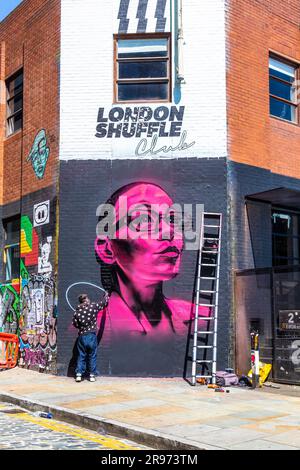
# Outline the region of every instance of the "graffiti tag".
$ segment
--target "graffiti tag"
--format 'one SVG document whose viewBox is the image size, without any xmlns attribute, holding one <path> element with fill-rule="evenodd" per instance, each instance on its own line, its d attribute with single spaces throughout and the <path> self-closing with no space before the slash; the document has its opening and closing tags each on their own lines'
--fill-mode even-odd
<svg viewBox="0 0 300 470">
<path fill-rule="evenodd" d="M 0 331 L 7 333 L 15 334 L 18 332 L 20 315 L 19 304 L 19 295 L 12 285 L 0 285 Z"/>
<path fill-rule="evenodd" d="M 74 287 L 76 287 L 87 286 L 95 288 L 105 293 L 106 292 L 105 289 L 102 288 L 94 284 L 87 282 L 76 282 L 69 286 L 66 292 L 66 300 L 70 309 L 74 311 L 76 310 L 76 305 L 74 308 L 72 305 L 69 298 L 70 292 Z"/>
</svg>

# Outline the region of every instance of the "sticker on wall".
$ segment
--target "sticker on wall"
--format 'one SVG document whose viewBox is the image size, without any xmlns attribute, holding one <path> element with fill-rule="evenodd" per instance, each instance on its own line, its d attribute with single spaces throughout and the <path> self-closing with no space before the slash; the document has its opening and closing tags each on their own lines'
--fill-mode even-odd
<svg viewBox="0 0 300 470">
<path fill-rule="evenodd" d="M 50 217 L 50 201 L 47 201 L 34 205 L 33 214 L 33 222 L 34 227 L 36 227 L 44 225 L 49 223 Z"/>
<path fill-rule="evenodd" d="M 44 323 L 44 290 L 39 288 L 37 289 L 32 289 L 31 294 L 31 308 L 29 316 L 29 328 L 32 327 L 43 327 Z"/>
<path fill-rule="evenodd" d="M 50 152 L 48 145 L 46 133 L 44 129 L 41 129 L 36 136 L 30 152 L 27 158 L 27 162 L 31 161 L 32 167 L 38 179 L 43 179 L 45 171 Z"/>
<path fill-rule="evenodd" d="M 50 263 L 49 258 L 51 253 L 51 249 L 52 237 L 47 237 L 47 241 L 45 243 L 41 243 L 40 246 L 40 256 L 38 259 L 38 273 L 40 274 L 44 274 L 52 272 L 52 264 Z"/>
</svg>

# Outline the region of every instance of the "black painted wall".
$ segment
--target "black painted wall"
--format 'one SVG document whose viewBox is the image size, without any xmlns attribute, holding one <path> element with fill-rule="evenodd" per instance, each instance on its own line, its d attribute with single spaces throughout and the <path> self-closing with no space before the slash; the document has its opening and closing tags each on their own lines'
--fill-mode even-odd
<svg viewBox="0 0 300 470">
<path fill-rule="evenodd" d="M 59 245 L 59 312 L 58 335 L 58 374 L 73 373 L 72 353 L 78 332 L 71 326 L 73 313 L 66 300 L 66 292 L 69 286 L 78 282 L 88 282 L 101 287 L 100 270 L 95 258 L 94 247 L 95 232 L 97 220 L 96 209 L 100 203 L 104 203 L 114 191 L 132 182 L 143 181 L 159 185 L 171 196 L 174 202 L 183 203 L 204 204 L 206 212 L 221 212 L 224 216 L 223 245 L 221 262 L 220 306 L 218 357 L 218 368 L 228 367 L 229 362 L 230 334 L 230 303 L 231 294 L 228 280 L 230 271 L 227 234 L 227 176 L 225 159 L 182 159 L 178 160 L 153 160 L 139 161 L 121 160 L 107 161 L 103 160 L 71 161 L 61 162 L 60 173 L 60 222 Z M 100 345 L 98 360 L 98 369 L 101 374 L 144 376 L 183 376 L 187 338 L 183 338 L 179 343 L 165 345 L 159 356 L 155 348 L 147 350 L 141 346 L 135 350 L 135 358 L 143 357 L 144 361 L 136 361 L 128 344 L 128 357 L 119 357 L 113 344 Z M 193 302 L 197 260 L 197 251 L 186 251 L 183 256 L 180 274 L 174 280 L 164 283 L 164 293 L 170 298 L 177 298 Z M 71 305 L 76 306 L 76 296 L 80 289 L 89 290 L 80 285 L 78 292 L 72 288 L 70 292 Z M 100 292 L 92 287 L 88 294 L 95 300 Z"/>
</svg>

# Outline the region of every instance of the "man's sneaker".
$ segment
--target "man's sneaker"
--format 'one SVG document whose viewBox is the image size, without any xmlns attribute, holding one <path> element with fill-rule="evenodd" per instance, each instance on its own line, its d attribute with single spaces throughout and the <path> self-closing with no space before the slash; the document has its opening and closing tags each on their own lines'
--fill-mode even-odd
<svg viewBox="0 0 300 470">
<path fill-rule="evenodd" d="M 82 375 L 81 374 L 77 374 L 76 376 L 76 380 L 75 378 L 76 382 L 81 382 L 82 380 Z"/>
<path fill-rule="evenodd" d="M 91 374 L 89 378 L 90 383 L 91 382 L 95 382 L 96 380 L 95 376 Z"/>
</svg>

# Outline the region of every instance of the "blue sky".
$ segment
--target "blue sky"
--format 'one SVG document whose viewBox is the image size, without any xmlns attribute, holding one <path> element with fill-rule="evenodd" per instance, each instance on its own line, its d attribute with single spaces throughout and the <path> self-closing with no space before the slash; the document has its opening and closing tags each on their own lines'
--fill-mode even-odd
<svg viewBox="0 0 300 470">
<path fill-rule="evenodd" d="M 23 1 L 21 0 L 0 0 L 0 21 L 1 21 L 17 6 Z"/>
</svg>

